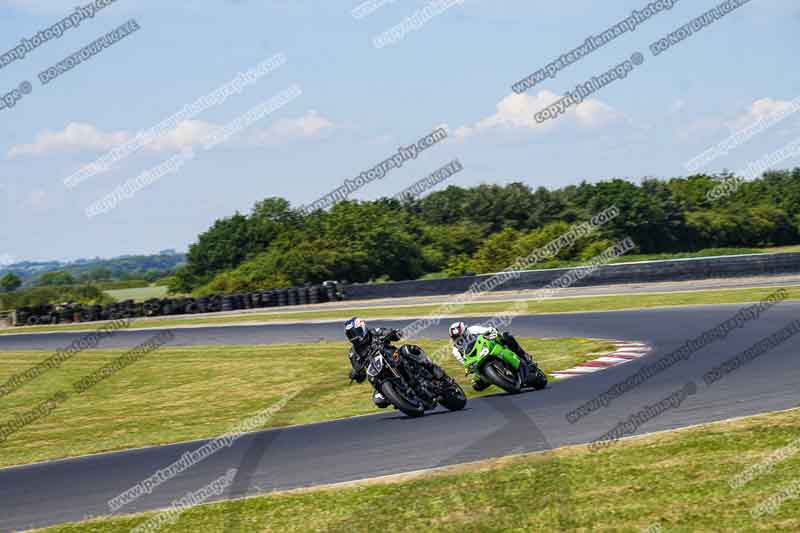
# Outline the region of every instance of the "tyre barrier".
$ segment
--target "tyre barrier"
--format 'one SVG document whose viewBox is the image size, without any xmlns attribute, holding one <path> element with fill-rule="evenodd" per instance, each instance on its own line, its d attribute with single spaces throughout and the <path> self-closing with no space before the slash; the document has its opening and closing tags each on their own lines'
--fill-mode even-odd
<svg viewBox="0 0 800 533">
<path fill-rule="evenodd" d="M 275 297 L 275 291 L 271 290 L 267 290 L 262 292 L 262 303 L 264 307 L 269 307 L 277 305 Z"/>
<path fill-rule="evenodd" d="M 317 286 L 313 286 L 308 289 L 308 300 L 310 304 L 316 304 L 320 302 L 320 288 Z"/>
<path fill-rule="evenodd" d="M 266 289 L 248 293 L 226 294 L 214 294 L 197 298 L 154 298 L 138 303 L 131 300 L 127 300 L 103 306 L 95 304 L 70 304 L 33 306 L 17 308 L 12 315 L 14 326 L 28 326 L 50 324 L 63 324 L 89 322 L 127 318 L 166 316 L 202 313 L 210 313 L 262 308 L 315 304 L 344 299 L 338 282 L 326 282 L 321 285 L 308 285 L 301 287 Z"/>
<path fill-rule="evenodd" d="M 288 305 L 287 300 L 288 302 L 288 291 L 285 289 L 278 289 L 277 294 L 277 301 L 278 301 L 277 305 L 282 307 Z"/>
<path fill-rule="evenodd" d="M 336 288 L 332 286 L 328 286 L 327 288 L 326 286 L 326 295 L 327 301 L 335 301 L 337 298 L 336 292 Z"/>
</svg>

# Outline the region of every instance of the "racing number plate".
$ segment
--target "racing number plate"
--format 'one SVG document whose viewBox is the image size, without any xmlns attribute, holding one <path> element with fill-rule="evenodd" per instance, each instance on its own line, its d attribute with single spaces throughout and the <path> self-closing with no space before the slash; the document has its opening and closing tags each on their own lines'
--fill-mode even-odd
<svg viewBox="0 0 800 533">
<path fill-rule="evenodd" d="M 384 363 L 382 355 L 374 359 L 370 364 L 367 370 L 367 375 L 371 377 L 376 377 L 380 373 L 383 368 Z"/>
</svg>

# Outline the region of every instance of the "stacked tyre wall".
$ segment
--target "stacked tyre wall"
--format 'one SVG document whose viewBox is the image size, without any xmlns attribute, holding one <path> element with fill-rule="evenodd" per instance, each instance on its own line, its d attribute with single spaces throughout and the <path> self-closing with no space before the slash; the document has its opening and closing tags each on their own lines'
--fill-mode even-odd
<svg viewBox="0 0 800 533">
<path fill-rule="evenodd" d="M 129 300 L 103 306 L 71 304 L 16 308 L 14 326 L 87 322 L 125 318 L 171 316 L 204 313 L 226 312 L 247 309 L 252 309 L 323 303 L 342 299 L 337 283 L 279 289 L 272 289 L 240 294 L 217 294 L 196 298 L 173 298 L 153 299 L 139 303 Z"/>
</svg>

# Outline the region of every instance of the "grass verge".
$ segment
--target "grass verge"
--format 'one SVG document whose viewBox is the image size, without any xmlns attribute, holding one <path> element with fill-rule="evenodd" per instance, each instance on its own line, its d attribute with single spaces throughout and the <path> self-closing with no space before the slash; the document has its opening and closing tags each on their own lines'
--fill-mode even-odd
<svg viewBox="0 0 800 533">
<path fill-rule="evenodd" d="M 80 395 L 72 393 L 72 385 L 125 352 L 121 350 L 86 351 L 0 399 L 1 425 L 32 409 L 62 389 L 71 395 L 48 416 L 29 424 L 0 444 L 0 467 L 37 461 L 216 436 L 226 432 L 236 423 L 278 402 L 289 393 L 303 389 L 303 383 L 324 383 L 312 390 L 302 391 L 263 426 L 273 427 L 322 421 L 376 412 L 368 384 L 349 386 L 346 342 L 323 342 L 318 344 L 214 347 L 164 347 L 117 373 Z M 522 339 L 522 344 L 540 363 L 545 371 L 561 370 L 595 357 L 592 353 L 614 351 L 608 342 L 583 339 L 562 339 L 552 340 Z M 44 352 L 10 352 L 0 357 L 0 383 L 52 355 Z M 473 395 L 469 380 L 455 360 L 449 357 L 439 363 Z M 441 347 L 445 341 L 424 341 L 419 343 L 429 354 Z M 484 394 L 498 391 L 490 387 Z"/>
<path fill-rule="evenodd" d="M 349 531 L 456 531 L 461 532 L 518 531 L 638 532 L 653 526 L 652 531 L 686 532 L 707 531 L 776 531 L 795 532 L 800 530 L 800 498 L 788 499 L 773 513 L 755 519 L 750 511 L 797 480 L 800 455 L 792 455 L 738 489 L 729 484 L 733 478 L 799 437 L 800 409 L 621 441 L 612 448 L 594 453 L 581 446 L 456 466 L 433 472 L 360 482 L 345 486 L 300 490 L 201 506 L 186 510 L 175 524 L 162 528 L 163 533 L 225 532 L 226 517 L 234 516 L 245 531 Z M 149 514 L 97 520 L 46 529 L 48 533 L 107 533 L 127 531 L 155 515 Z"/>
<path fill-rule="evenodd" d="M 114 289 L 104 290 L 104 293 L 116 301 L 119 302 L 127 300 L 133 300 L 136 302 L 142 302 L 154 298 L 163 298 L 167 297 L 167 287 L 163 286 L 147 286 L 145 287 L 141 287 L 125 289 Z"/>
<path fill-rule="evenodd" d="M 710 304 L 731 304 L 757 302 L 778 289 L 774 288 L 728 289 L 647 294 L 560 298 L 529 301 L 529 314 L 573 312 L 586 312 Z M 190 317 L 171 319 L 134 321 L 134 328 L 160 328 L 187 325 L 215 325 L 256 323 L 284 321 L 323 320 L 345 319 L 355 316 L 372 319 L 426 316 L 439 310 L 443 304 L 426 304 L 422 305 L 395 307 L 370 307 L 333 310 L 297 311 L 276 311 L 237 315 Z M 459 316 L 488 315 L 507 311 L 515 301 L 464 304 Z M 96 325 L 87 323 L 76 325 L 23 327 L 0 330 L 0 334 L 11 334 L 94 329 Z M 786 289 L 789 300 L 800 300 L 800 287 L 789 285 Z"/>
</svg>

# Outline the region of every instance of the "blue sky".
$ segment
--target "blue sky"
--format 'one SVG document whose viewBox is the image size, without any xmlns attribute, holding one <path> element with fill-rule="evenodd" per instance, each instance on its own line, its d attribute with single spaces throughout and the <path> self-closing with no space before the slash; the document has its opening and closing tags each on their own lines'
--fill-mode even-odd
<svg viewBox="0 0 800 533">
<path fill-rule="evenodd" d="M 118 0 L 90 19 L 0 70 L 0 95 L 29 80 L 34 89 L 12 108 L 0 111 L 1 256 L 24 260 L 68 259 L 185 248 L 218 217 L 249 211 L 256 200 L 281 195 L 297 206 L 309 203 L 442 125 L 451 137 L 353 196 L 366 199 L 392 195 L 457 157 L 465 168 L 448 183 L 463 185 L 517 181 L 550 187 L 617 177 L 633 179 L 686 175 L 684 163 L 740 128 L 783 108 L 800 95 L 800 72 L 795 68 L 800 7 L 790 0 L 754 0 L 656 58 L 647 46 L 719 3 L 705 0 L 684 0 L 522 95 L 513 95 L 511 85 L 647 4 L 647 0 L 549 2 L 506 0 L 463 0 L 389 47 L 374 48 L 373 39 L 431 1 L 392 1 L 358 21 L 349 13 L 360 1 L 245 0 L 209 1 Z M 107 171 L 69 190 L 62 181 L 124 140 L 130 139 L 280 51 L 288 57 L 285 65 Z M 147 186 L 106 214 L 87 219 L 85 208 L 126 181 L 196 144 L 202 136 L 294 84 L 302 88 L 302 95 L 214 149 L 201 152 L 178 171 Z M 63 18 L 91 0 L 0 0 L 0 54 Z M 577 109 L 541 126 L 532 115 L 578 84 L 609 69 L 639 50 L 646 61 L 626 78 L 607 86 Z M 799 112 L 711 164 L 706 170 L 737 169 L 800 136 Z M 133 17 L 142 29 L 44 86 L 36 75 Z"/>
</svg>

